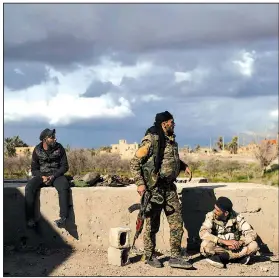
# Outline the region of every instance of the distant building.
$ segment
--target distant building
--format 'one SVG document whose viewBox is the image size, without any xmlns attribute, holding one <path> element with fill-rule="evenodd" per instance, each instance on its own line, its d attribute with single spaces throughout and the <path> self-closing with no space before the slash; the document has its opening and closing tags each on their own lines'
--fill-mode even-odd
<svg viewBox="0 0 279 278">
<path fill-rule="evenodd" d="M 121 141 L 120 139 L 118 144 L 113 144 L 111 145 L 112 149 L 111 148 L 111 153 L 115 153 L 120 154 L 121 158 L 124 159 L 131 159 L 134 155 L 139 146 L 139 144 L 135 142 L 136 143 L 130 144 L 128 144 L 126 140 L 122 139 Z"/>
<path fill-rule="evenodd" d="M 250 155 L 256 151 L 258 147 L 259 146 L 255 143 L 251 143 L 253 142 L 249 143 L 248 145 L 242 146 L 238 148 L 238 152 L 239 154 Z"/>
<path fill-rule="evenodd" d="M 27 154 L 28 154 L 32 155 L 33 151 L 35 147 L 36 146 L 30 146 L 28 147 L 18 147 L 14 148 L 16 149 L 16 155 L 19 156 L 23 156 Z"/>
<path fill-rule="evenodd" d="M 261 143 L 267 142 L 265 143 L 269 143 L 273 145 L 276 145 L 278 141 L 276 140 L 278 139 L 266 139 L 261 141 L 263 142 Z"/>
</svg>

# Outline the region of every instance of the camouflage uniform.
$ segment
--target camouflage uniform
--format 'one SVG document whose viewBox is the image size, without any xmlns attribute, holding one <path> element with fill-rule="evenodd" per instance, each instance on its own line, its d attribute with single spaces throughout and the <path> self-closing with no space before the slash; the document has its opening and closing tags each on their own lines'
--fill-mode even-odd
<svg viewBox="0 0 279 278">
<path fill-rule="evenodd" d="M 258 245 L 256 241 L 257 235 L 250 225 L 246 222 L 243 216 L 233 211 L 230 214 L 229 219 L 225 222 L 215 219 L 214 212 L 208 212 L 199 232 L 200 237 L 202 240 L 200 251 L 204 256 L 219 254 L 224 252 L 228 253 L 231 259 L 235 259 L 239 258 L 256 253 L 258 249 Z M 225 246 L 218 243 L 218 239 L 229 240 L 239 240 L 244 241 L 244 243 L 239 250 L 230 250 Z"/>
<path fill-rule="evenodd" d="M 154 168 L 154 156 L 156 155 L 158 147 L 158 135 L 154 134 L 147 134 L 142 140 L 139 148 L 131 161 L 130 166 L 131 172 L 137 186 L 144 184 L 152 193 L 151 206 L 150 211 L 146 219 L 146 223 L 144 237 L 144 246 L 146 258 L 150 258 L 154 253 L 156 244 L 156 234 L 159 230 L 160 222 L 160 215 L 163 208 L 170 228 L 170 238 L 171 256 L 176 257 L 180 255 L 181 251 L 181 243 L 183 232 L 183 223 L 181 209 L 181 205 L 179 201 L 175 184 L 173 183 L 179 174 L 181 169 L 186 169 L 186 164 L 179 159 L 178 146 L 175 140 L 175 136 L 170 137 L 166 136 L 166 145 L 159 174 L 159 176 L 155 176 L 153 172 Z M 158 177 L 158 182 L 155 184 Z"/>
</svg>

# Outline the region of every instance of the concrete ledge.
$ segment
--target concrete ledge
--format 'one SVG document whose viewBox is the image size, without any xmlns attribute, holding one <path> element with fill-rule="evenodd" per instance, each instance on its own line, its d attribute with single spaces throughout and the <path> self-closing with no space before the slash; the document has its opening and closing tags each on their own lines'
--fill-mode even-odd
<svg viewBox="0 0 279 278">
<path fill-rule="evenodd" d="M 130 205 L 139 201 L 135 186 L 131 185 L 130 187 L 120 188 L 97 187 L 85 188 L 71 188 L 71 213 L 66 229 L 58 229 L 52 223 L 59 215 L 58 194 L 54 188 L 42 188 L 40 202 L 41 214 L 38 230 L 29 230 L 25 227 L 24 204 L 24 188 L 4 188 L 4 245 L 24 245 L 36 247 L 40 245 L 52 248 L 67 247 L 78 249 L 96 249 L 107 250 L 109 246 L 109 233 L 111 227 L 130 227 L 134 236 L 137 212 L 130 214 L 127 209 Z M 184 232 L 183 246 L 187 246 L 188 237 L 188 248 L 198 248 L 199 244 L 198 231 L 206 213 L 212 210 L 216 199 L 220 196 L 226 196 L 231 199 L 237 212 L 241 212 L 258 233 L 262 242 L 262 247 L 278 253 L 278 188 L 254 184 L 215 183 L 201 184 L 187 183 L 185 184 L 177 184 L 179 194 L 182 204 L 184 225 L 188 232 Z M 160 231 L 157 236 L 157 248 L 163 250 L 169 250 L 169 230 L 166 217 L 162 214 Z M 143 247 L 142 234 L 135 244 L 139 248 Z"/>
</svg>

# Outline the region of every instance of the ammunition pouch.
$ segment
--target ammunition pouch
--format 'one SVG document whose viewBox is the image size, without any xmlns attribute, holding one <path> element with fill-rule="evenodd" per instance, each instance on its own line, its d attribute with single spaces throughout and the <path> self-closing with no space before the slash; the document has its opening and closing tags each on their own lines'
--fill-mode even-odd
<svg viewBox="0 0 279 278">
<path fill-rule="evenodd" d="M 151 160 L 148 160 L 142 167 L 143 176 L 145 183 L 149 190 L 155 187 L 157 183 L 158 179 L 158 174 L 155 173 L 155 167 L 154 162 L 151 158 Z"/>
</svg>

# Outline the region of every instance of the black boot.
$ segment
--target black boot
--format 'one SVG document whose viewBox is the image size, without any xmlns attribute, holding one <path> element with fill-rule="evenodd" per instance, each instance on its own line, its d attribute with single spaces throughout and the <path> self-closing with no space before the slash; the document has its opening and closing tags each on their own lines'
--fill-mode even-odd
<svg viewBox="0 0 279 278">
<path fill-rule="evenodd" d="M 224 263 L 223 263 L 218 255 L 213 255 L 215 256 L 212 256 L 208 258 L 205 259 L 207 263 L 208 262 L 211 265 L 217 268 L 224 268 Z"/>
<path fill-rule="evenodd" d="M 59 219 L 54 221 L 54 222 L 58 228 L 60 228 L 64 227 L 66 223 L 66 219 L 68 219 L 66 217 L 62 217 Z"/>
<path fill-rule="evenodd" d="M 249 256 L 245 256 L 241 258 L 237 261 L 237 262 L 244 265 L 248 265 L 250 261 L 251 257 Z"/>
<path fill-rule="evenodd" d="M 206 259 L 207 262 L 213 266 L 219 268 L 224 268 L 225 266 L 229 261 L 230 257 L 228 253 L 226 252 L 222 253 L 221 253 L 217 255 L 217 254 Z"/>
<path fill-rule="evenodd" d="M 34 219 L 29 219 L 27 222 L 27 227 L 30 228 L 35 228 L 37 225 Z"/>
</svg>

